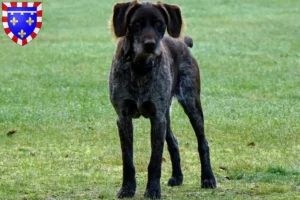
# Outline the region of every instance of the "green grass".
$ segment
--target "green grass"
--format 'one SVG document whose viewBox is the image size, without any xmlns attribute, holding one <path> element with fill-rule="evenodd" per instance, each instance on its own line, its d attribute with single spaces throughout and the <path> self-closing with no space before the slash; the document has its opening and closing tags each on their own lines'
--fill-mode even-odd
<svg viewBox="0 0 300 200">
<path fill-rule="evenodd" d="M 192 129 L 184 113 L 175 100 L 173 104 L 172 113 L 173 130 L 179 141 L 182 158 L 182 166 L 185 177 L 183 186 L 171 189 L 165 185 L 171 173 L 171 165 L 167 150 L 164 155 L 167 161 L 163 163 L 162 188 L 163 199 L 295 199 L 300 198 L 300 12 L 300 3 L 296 0 L 247 0 L 239 1 L 227 0 L 199 1 L 168 0 L 164 2 L 180 4 L 187 27 L 186 33 L 194 39 L 193 54 L 201 65 L 202 99 L 205 116 L 206 134 L 210 144 L 212 166 L 218 181 L 218 188 L 214 190 L 200 189 L 200 174 L 196 140 Z M 112 56 L 116 43 L 112 39 L 107 25 L 114 1 L 71 1 L 43 0 L 43 26 L 36 39 L 24 47 L 14 44 L 4 33 L 0 33 L 0 199 L 114 199 L 121 184 L 122 164 L 116 124 L 116 115 L 109 101 L 107 80 Z M 148 161 L 150 157 L 149 124 L 145 119 L 134 120 L 135 128 L 135 158 L 138 186 L 135 199 L 142 199 L 146 185 Z M 14 129 L 18 131 L 9 138 L 6 133 Z"/>
</svg>

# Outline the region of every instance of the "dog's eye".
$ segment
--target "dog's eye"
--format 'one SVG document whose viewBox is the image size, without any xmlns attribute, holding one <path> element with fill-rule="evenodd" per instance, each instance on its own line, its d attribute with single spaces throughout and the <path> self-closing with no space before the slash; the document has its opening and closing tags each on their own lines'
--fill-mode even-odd
<svg viewBox="0 0 300 200">
<path fill-rule="evenodd" d="M 139 22 L 135 22 L 131 25 L 135 28 L 140 28 L 141 27 L 141 23 Z"/>
<path fill-rule="evenodd" d="M 162 22 L 158 21 L 157 21 L 153 24 L 157 27 L 161 27 L 162 26 Z"/>
</svg>

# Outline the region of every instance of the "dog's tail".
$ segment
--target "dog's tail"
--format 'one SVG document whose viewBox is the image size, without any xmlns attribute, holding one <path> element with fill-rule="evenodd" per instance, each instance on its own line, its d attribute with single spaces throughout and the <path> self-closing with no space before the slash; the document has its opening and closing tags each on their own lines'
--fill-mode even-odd
<svg viewBox="0 0 300 200">
<path fill-rule="evenodd" d="M 184 42 L 188 47 L 192 48 L 193 46 L 193 42 L 192 38 L 188 36 L 184 36 Z"/>
</svg>

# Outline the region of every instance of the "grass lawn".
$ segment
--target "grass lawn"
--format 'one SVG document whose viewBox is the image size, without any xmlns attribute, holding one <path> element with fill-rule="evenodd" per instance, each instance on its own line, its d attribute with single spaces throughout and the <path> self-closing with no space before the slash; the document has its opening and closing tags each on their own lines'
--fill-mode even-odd
<svg viewBox="0 0 300 200">
<path fill-rule="evenodd" d="M 210 144 L 212 166 L 218 181 L 218 188 L 214 190 L 200 189 L 200 170 L 196 139 L 188 120 L 178 103 L 174 101 L 172 109 L 173 130 L 180 144 L 184 182 L 181 187 L 171 188 L 166 186 L 171 173 L 171 163 L 166 147 L 164 154 L 165 159 L 161 181 L 163 199 L 295 199 L 300 199 L 300 5 L 298 0 L 244 0 L 240 1 L 228 0 L 164 0 L 181 6 L 187 27 L 186 33 L 194 39 L 194 46 L 192 51 L 201 66 L 202 100 L 205 117 L 206 134 Z M 43 2 L 43 26 L 37 37 L 27 45 L 22 47 L 12 42 L 4 32 L 0 32 L 0 199 L 20 199 L 24 200 L 43 199 L 47 200 L 66 199 L 115 199 L 121 184 L 122 162 L 116 123 L 116 115 L 109 101 L 107 83 L 111 60 L 116 45 L 107 26 L 115 0 L 97 1 L 48 0 Z M 150 145 L 149 122 L 144 119 L 134 120 L 135 142 L 135 160 L 138 185 L 135 199 L 142 199 L 147 179 L 147 167 L 150 157 Z M 12 136 L 7 136 L 8 131 L 17 130 Z"/>
</svg>

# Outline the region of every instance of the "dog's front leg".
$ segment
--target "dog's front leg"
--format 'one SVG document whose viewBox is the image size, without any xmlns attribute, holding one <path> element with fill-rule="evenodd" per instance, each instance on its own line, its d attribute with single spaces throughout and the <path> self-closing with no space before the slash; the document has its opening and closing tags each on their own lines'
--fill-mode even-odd
<svg viewBox="0 0 300 200">
<path fill-rule="evenodd" d="M 161 173 L 162 157 L 164 145 L 165 136 L 166 132 L 166 121 L 165 116 L 161 116 L 161 117 L 150 118 L 151 126 L 151 150 L 152 150 L 150 162 L 148 168 L 148 181 L 146 191 L 144 196 L 148 198 L 154 199 L 161 198 L 160 181 Z"/>
<path fill-rule="evenodd" d="M 133 197 L 135 194 L 136 189 L 135 168 L 133 162 L 133 131 L 132 118 L 130 117 L 126 117 L 122 116 L 121 118 L 120 116 L 117 122 L 119 134 L 121 145 L 122 154 L 123 166 L 123 180 L 122 187 L 118 193 L 118 198 Z"/>
</svg>

